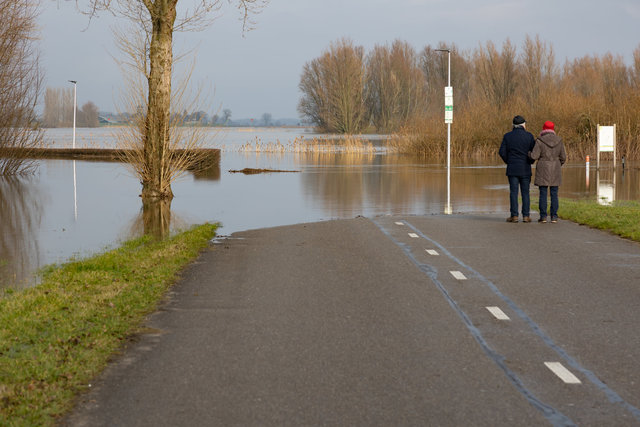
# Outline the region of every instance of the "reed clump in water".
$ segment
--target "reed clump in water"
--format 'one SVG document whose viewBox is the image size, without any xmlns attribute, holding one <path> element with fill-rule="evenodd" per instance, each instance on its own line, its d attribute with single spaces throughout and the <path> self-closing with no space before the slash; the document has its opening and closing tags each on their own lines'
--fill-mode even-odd
<svg viewBox="0 0 640 427">
<path fill-rule="evenodd" d="M 350 135 L 344 137 L 332 139 L 324 139 L 318 138 L 306 139 L 302 136 L 298 137 L 291 141 L 283 143 L 280 140 L 264 142 L 257 136 L 253 142 L 247 142 L 239 147 L 237 151 L 244 152 L 269 153 L 374 153 L 377 149 L 370 141 L 360 136 L 354 136 Z"/>
</svg>

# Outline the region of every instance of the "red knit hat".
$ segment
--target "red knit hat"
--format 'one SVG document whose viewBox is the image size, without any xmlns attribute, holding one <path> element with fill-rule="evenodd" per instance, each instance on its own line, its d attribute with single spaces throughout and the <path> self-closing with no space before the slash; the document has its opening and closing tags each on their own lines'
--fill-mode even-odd
<svg viewBox="0 0 640 427">
<path fill-rule="evenodd" d="M 543 130 L 554 130 L 554 123 L 550 121 L 546 121 L 543 125 Z"/>
</svg>

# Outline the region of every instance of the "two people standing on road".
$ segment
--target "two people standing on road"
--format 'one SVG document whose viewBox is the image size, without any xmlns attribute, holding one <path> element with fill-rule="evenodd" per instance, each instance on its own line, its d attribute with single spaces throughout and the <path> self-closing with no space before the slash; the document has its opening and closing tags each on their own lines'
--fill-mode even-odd
<svg viewBox="0 0 640 427">
<path fill-rule="evenodd" d="M 518 222 L 518 191 L 522 198 L 522 210 L 523 222 L 531 222 L 529 189 L 532 175 L 531 164 L 538 160 L 534 184 L 540 188 L 539 205 L 540 217 L 539 222 L 543 223 L 547 222 L 547 194 L 550 188 L 551 204 L 550 214 L 552 222 L 557 222 L 558 200 L 558 187 L 561 183 L 561 167 L 566 160 L 566 153 L 561 139 L 556 135 L 554 122 L 548 121 L 544 123 L 542 131 L 536 140 L 526 129 L 526 123 L 522 116 L 516 115 L 513 120 L 513 130 L 504 135 L 499 151 L 499 155 L 507 165 L 506 174 L 509 180 L 510 192 L 510 215 L 506 222 Z"/>
<path fill-rule="evenodd" d="M 533 162 L 529 155 L 535 147 L 535 140 L 532 134 L 526 131 L 526 126 L 525 119 L 518 115 L 513 118 L 513 129 L 504 135 L 499 151 L 499 155 L 507 165 L 506 174 L 509 180 L 510 194 L 510 215 L 506 222 L 518 222 L 518 192 L 520 192 L 522 199 L 522 210 L 523 222 L 531 222 L 530 213 L 530 204 L 529 189 L 532 175 L 531 166 Z"/>
<path fill-rule="evenodd" d="M 561 138 L 556 135 L 554 122 L 546 121 L 543 126 L 543 129 L 536 141 L 534 148 L 530 154 L 531 160 L 537 160 L 534 184 L 539 187 L 539 207 L 540 217 L 538 222 L 547 223 L 547 194 L 549 189 L 551 204 L 550 209 L 551 223 L 557 222 L 557 214 L 559 205 L 558 198 L 558 188 L 561 184 L 562 176 L 561 166 L 566 162 L 566 152 Z"/>
</svg>

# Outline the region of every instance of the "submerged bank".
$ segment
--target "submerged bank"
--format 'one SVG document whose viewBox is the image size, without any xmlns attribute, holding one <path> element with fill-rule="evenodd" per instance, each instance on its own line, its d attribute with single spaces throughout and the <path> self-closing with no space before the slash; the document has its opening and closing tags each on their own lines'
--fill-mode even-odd
<svg viewBox="0 0 640 427">
<path fill-rule="evenodd" d="M 3 154 L 8 155 L 32 159 L 52 159 L 75 160 L 112 161 L 116 161 L 125 162 L 130 159 L 132 150 L 107 148 L 94 148 L 80 147 L 78 148 L 32 148 L 28 149 L 18 148 L 4 148 Z M 180 155 L 184 153 L 192 153 L 203 160 L 199 166 L 202 168 L 207 168 L 219 166 L 220 158 L 220 149 L 212 148 L 202 148 L 198 149 L 178 149 L 171 152 Z"/>
</svg>

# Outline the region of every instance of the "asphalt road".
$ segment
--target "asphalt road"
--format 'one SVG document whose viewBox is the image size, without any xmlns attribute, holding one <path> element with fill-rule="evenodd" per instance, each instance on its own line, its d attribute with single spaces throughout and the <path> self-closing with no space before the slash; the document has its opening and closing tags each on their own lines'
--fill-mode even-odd
<svg viewBox="0 0 640 427">
<path fill-rule="evenodd" d="M 82 396 L 74 412 L 62 424 L 76 426 L 143 426 L 456 425 L 493 426 L 538 425 L 624 426 L 640 425 L 640 316 L 640 245 L 564 221 L 557 224 L 509 224 L 496 215 L 453 216 L 359 218 L 241 232 L 217 243 L 188 268 L 160 311 L 149 318 L 147 332 L 139 336 L 92 386 L 92 392 Z"/>
</svg>

